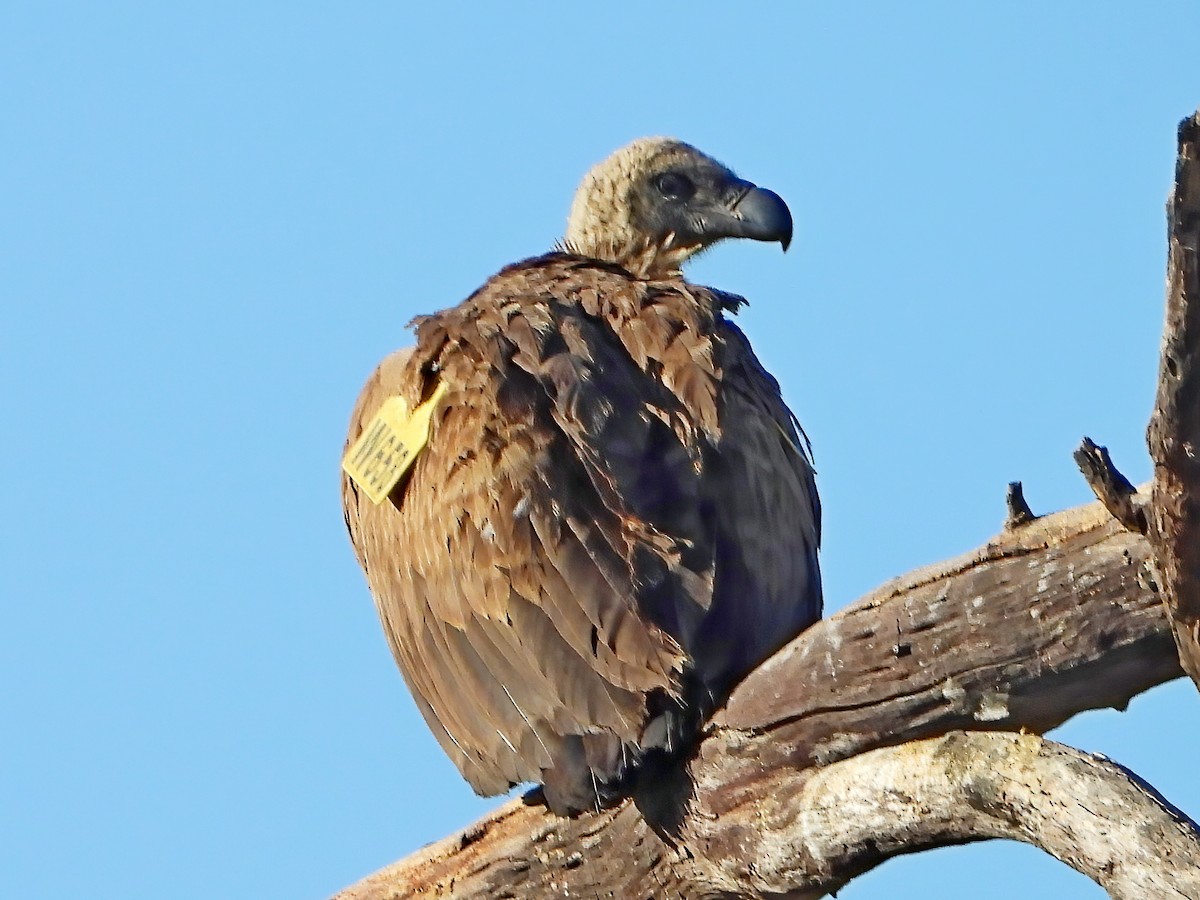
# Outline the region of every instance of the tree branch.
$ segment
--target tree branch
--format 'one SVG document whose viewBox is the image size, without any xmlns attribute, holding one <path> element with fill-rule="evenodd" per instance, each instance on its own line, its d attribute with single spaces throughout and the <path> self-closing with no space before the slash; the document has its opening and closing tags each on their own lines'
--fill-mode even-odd
<svg viewBox="0 0 1200 900">
<path fill-rule="evenodd" d="M 1200 460 L 1196 454 L 1200 443 L 1200 227 L 1200 113 L 1181 122 L 1174 192 L 1168 206 L 1169 247 L 1166 314 L 1156 401 L 1148 432 L 1148 445 L 1155 464 L 1150 522 L 1151 536 L 1181 658 L 1190 677 L 1200 686 Z"/>
<path fill-rule="evenodd" d="M 341 900 L 361 900 L 422 894 L 490 897 L 609 893 L 615 896 L 764 896 L 751 890 L 759 871 L 775 870 L 762 804 L 805 790 L 814 764 L 827 765 L 870 750 L 963 729 L 1045 731 L 1084 709 L 1124 706 L 1133 695 L 1181 674 L 1166 616 L 1145 567 L 1151 553 L 1146 539 L 1119 527 L 1099 502 L 1034 520 L 966 555 L 895 579 L 831 618 L 818 623 L 745 679 L 713 722 L 690 767 L 694 796 L 672 842 L 653 833 L 633 804 L 575 819 L 557 819 L 540 807 L 513 802 L 461 834 L 424 849 L 340 894 Z M 795 890 L 820 877 L 831 887 L 852 873 L 793 870 Z"/>
<path fill-rule="evenodd" d="M 954 732 L 943 737 L 867 752 L 828 767 L 815 769 L 794 788 L 779 794 L 765 794 L 757 812 L 757 827 L 743 835 L 752 863 L 735 872 L 735 885 L 753 886 L 755 897 L 800 891 L 802 896 L 820 897 L 857 875 L 898 854 L 993 838 L 1007 838 L 1033 844 L 1093 879 L 1119 900 L 1183 900 L 1200 896 L 1200 828 L 1124 769 L 1106 760 L 1030 735 Z"/>
</svg>

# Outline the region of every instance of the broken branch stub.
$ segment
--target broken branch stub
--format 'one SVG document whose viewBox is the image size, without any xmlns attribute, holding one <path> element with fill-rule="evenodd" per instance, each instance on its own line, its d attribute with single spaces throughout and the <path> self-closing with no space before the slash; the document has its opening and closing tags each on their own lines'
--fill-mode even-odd
<svg viewBox="0 0 1200 900">
<path fill-rule="evenodd" d="M 1085 437 L 1073 457 L 1093 492 L 1113 516 L 1128 530 L 1144 535 L 1148 529 L 1143 497 L 1139 503 L 1137 489 L 1115 466 L 1106 447 L 1097 445 L 1090 438 Z"/>
</svg>

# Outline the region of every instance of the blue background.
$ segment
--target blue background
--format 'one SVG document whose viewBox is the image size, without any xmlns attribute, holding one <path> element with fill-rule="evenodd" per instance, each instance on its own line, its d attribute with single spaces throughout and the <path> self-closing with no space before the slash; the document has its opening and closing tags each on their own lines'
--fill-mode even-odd
<svg viewBox="0 0 1200 900">
<path fill-rule="evenodd" d="M 1090 499 L 1069 455 L 1084 433 L 1105 444 L 1135 482 L 1150 476 L 1143 436 L 1156 378 L 1165 255 L 1163 206 L 1173 174 L 1175 124 L 1200 104 L 1200 4 L 890 3 L 506 5 L 6 3 L 0 6 L 0 406 L 3 422 L 0 667 L 5 738 L 0 743 L 0 897 L 320 898 L 482 815 L 499 801 L 474 798 L 423 726 L 391 661 L 344 533 L 336 485 L 348 408 L 377 359 L 409 341 L 409 317 L 457 302 L 504 263 L 545 250 L 560 236 L 574 186 L 587 167 L 636 135 L 671 134 L 692 142 L 787 198 L 799 222 L 793 252 L 747 243 L 719 248 L 692 267 L 690 277 L 751 298 L 741 321 L 813 438 L 827 515 L 823 561 L 831 610 L 896 574 L 975 546 L 999 530 L 1005 482 L 1020 478 L 1039 513 Z M 849 885 L 839 897 L 1103 898 L 1089 881 L 1028 847 L 994 843 L 900 858 Z M 1055 737 L 1130 765 L 1191 815 L 1200 814 L 1192 751 L 1200 734 L 1196 690 L 1180 681 L 1135 699 L 1128 712 L 1083 715 Z"/>
</svg>

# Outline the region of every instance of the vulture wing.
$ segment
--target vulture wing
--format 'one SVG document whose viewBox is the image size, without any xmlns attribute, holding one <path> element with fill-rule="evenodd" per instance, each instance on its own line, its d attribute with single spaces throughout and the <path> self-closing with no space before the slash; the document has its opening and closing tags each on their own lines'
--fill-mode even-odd
<svg viewBox="0 0 1200 900">
<path fill-rule="evenodd" d="M 821 614 L 816 559 L 819 513 L 809 464 L 775 381 L 762 370 L 741 333 L 723 318 L 720 295 L 678 281 L 638 281 L 620 268 L 562 253 L 509 266 L 461 305 L 417 321 L 417 347 L 390 356 L 371 377 L 353 412 L 347 443 L 353 442 L 385 399 L 401 395 L 413 408 L 442 384 L 447 389 L 434 414 L 430 440 L 405 478 L 378 507 L 343 478 L 345 519 L 396 660 L 430 728 L 476 791 L 491 795 L 523 781 L 543 782 L 550 807 L 564 813 L 604 802 L 649 747 L 668 745 L 720 701 L 734 680 Z"/>
</svg>

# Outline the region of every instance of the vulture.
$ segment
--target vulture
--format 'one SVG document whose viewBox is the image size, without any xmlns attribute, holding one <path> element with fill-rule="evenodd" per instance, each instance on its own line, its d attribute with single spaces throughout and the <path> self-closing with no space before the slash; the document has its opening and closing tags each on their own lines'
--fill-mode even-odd
<svg viewBox="0 0 1200 900">
<path fill-rule="evenodd" d="M 541 783 L 549 809 L 563 816 L 605 807 L 634 792 L 653 759 L 679 760 L 695 743 L 699 729 L 742 676 L 821 616 L 819 565 L 820 509 L 806 437 L 741 330 L 730 320 L 743 298 L 687 282 L 679 271 L 686 260 L 726 238 L 790 243 L 793 225 L 786 203 L 683 141 L 652 137 L 625 146 L 588 172 L 572 202 L 565 237 L 554 251 L 507 266 L 459 305 L 414 320 L 416 346 L 392 354 L 371 374 L 351 414 L 342 485 L 345 520 L 395 660 L 436 740 L 477 793 L 490 796 L 527 782 Z"/>
</svg>

